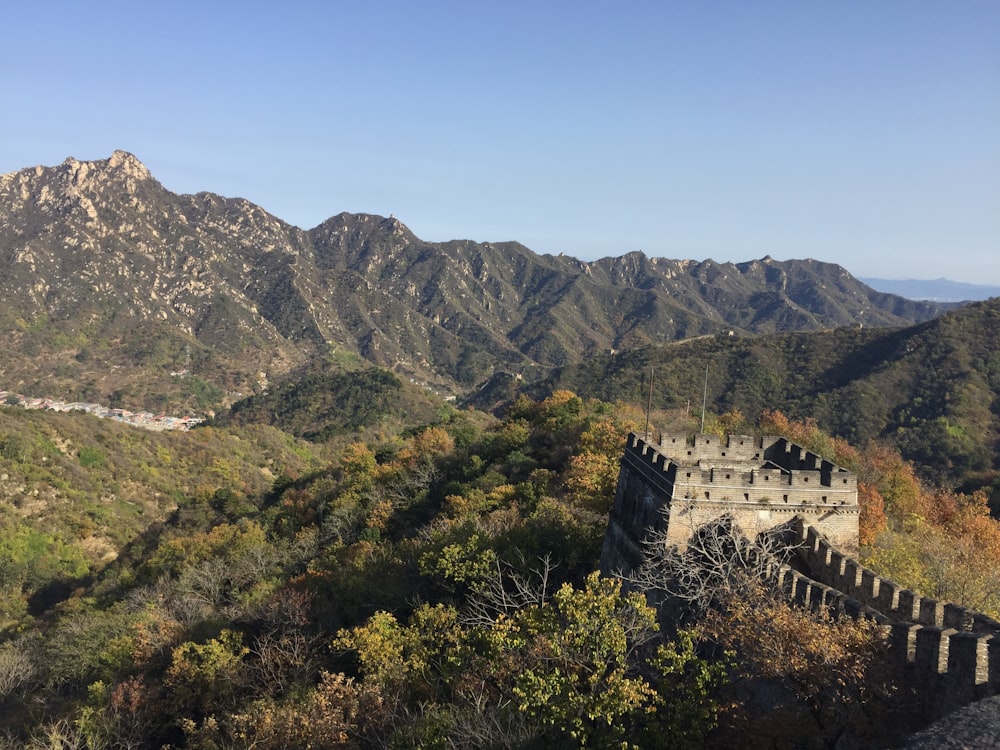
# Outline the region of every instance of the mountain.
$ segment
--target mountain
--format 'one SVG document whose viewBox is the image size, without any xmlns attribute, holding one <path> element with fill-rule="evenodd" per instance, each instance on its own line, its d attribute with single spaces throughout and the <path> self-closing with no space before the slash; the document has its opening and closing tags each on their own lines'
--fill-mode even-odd
<svg viewBox="0 0 1000 750">
<path fill-rule="evenodd" d="M 915 300 L 930 300 L 944 302 L 980 301 L 1000 296 L 1000 286 L 992 286 L 957 282 L 942 278 L 934 280 L 893 280 L 874 278 L 862 278 L 861 281 L 874 289 Z"/>
<path fill-rule="evenodd" d="M 968 305 L 928 322 L 904 328 L 844 328 L 822 333 L 778 333 L 759 336 L 716 336 L 591 358 L 586 362 L 555 369 L 549 377 L 526 385 L 498 375 L 469 400 L 472 405 L 491 409 L 521 391 L 536 397 L 560 388 L 608 401 L 624 401 L 647 406 L 650 371 L 653 375 L 652 405 L 656 409 L 700 410 L 704 394 L 712 411 L 738 410 L 752 419 L 764 409 L 778 409 L 797 419 L 816 419 L 821 427 L 861 447 L 874 438 L 891 442 L 933 481 L 970 490 L 991 487 L 994 501 L 1000 509 L 1000 302 L 1000 298 Z"/>
<path fill-rule="evenodd" d="M 102 401 L 144 409 L 212 408 L 235 401 L 312 362 L 360 358 L 448 394 L 466 391 L 499 369 L 533 377 L 549 367 L 580 362 L 604 352 L 728 331 L 755 333 L 854 326 L 899 326 L 934 318 L 946 307 L 873 291 L 838 266 L 811 260 L 779 262 L 769 258 L 738 264 L 655 259 L 637 252 L 589 263 L 566 256 L 538 255 L 518 243 L 424 242 L 395 218 L 342 213 L 307 231 L 291 226 L 246 200 L 205 193 L 177 195 L 164 188 L 133 155 L 117 150 L 109 159 L 86 162 L 70 158 L 57 167 L 34 167 L 0 177 L 0 329 L 5 341 L 0 387 L 48 396 Z"/>
</svg>

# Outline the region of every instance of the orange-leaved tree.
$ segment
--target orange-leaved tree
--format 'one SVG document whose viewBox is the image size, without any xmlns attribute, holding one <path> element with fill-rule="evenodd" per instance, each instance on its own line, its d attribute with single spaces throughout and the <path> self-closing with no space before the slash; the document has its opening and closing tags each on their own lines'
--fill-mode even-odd
<svg viewBox="0 0 1000 750">
<path fill-rule="evenodd" d="M 573 502 L 598 513 L 608 513 L 614 498 L 621 458 L 628 433 L 639 429 L 640 416 L 633 406 L 616 405 L 612 413 L 589 422 L 581 434 L 575 453 L 569 460 L 565 476 L 566 487 Z"/>
<path fill-rule="evenodd" d="M 797 607 L 759 582 L 740 588 L 739 596 L 726 596 L 702 617 L 697 627 L 700 635 L 735 654 L 735 680 L 727 685 L 719 740 L 724 745 L 729 741 L 749 744 L 748 738 L 753 738 L 754 746 L 812 743 L 821 738 L 825 746 L 831 746 L 847 732 L 875 733 L 892 686 L 884 632 L 873 620 L 844 618 L 835 619 L 825 610 L 813 611 Z M 763 711 L 747 709 L 748 697 L 769 695 L 774 704 Z M 761 713 L 769 715 L 767 720 L 761 721 Z"/>
</svg>

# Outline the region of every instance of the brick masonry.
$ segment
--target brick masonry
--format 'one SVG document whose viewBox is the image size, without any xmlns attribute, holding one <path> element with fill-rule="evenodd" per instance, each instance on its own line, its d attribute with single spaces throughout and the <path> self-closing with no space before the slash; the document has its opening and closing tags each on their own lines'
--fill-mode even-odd
<svg viewBox="0 0 1000 750">
<path fill-rule="evenodd" d="M 727 515 L 748 538 L 781 525 L 797 552 L 774 572 L 780 584 L 792 601 L 814 608 L 825 607 L 838 615 L 872 618 L 884 627 L 892 658 L 897 661 L 931 719 L 965 704 L 1000 692 L 1000 621 L 954 604 L 923 597 L 875 574 L 857 561 L 858 539 L 857 481 L 854 474 L 778 436 L 667 435 L 652 443 L 634 434 L 629 437 L 622 459 L 617 489 L 602 552 L 601 569 L 607 574 L 626 574 L 642 563 L 644 544 L 655 534 L 665 534 L 668 543 L 683 548 L 697 529 Z"/>
</svg>

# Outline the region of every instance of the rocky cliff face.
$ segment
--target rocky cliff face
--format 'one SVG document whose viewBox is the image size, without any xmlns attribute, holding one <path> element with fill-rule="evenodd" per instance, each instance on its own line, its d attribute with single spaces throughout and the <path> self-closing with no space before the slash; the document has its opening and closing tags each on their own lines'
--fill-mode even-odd
<svg viewBox="0 0 1000 750">
<path fill-rule="evenodd" d="M 83 162 L 70 158 L 57 167 L 34 167 L 0 177 L 0 331 L 8 343 L 0 369 L 0 386 L 27 388 L 45 386 L 46 395 L 95 396 L 114 393 L 133 403 L 159 391 L 161 399 L 225 400 L 221 390 L 248 392 L 266 376 L 276 376 L 317 355 L 346 351 L 422 382 L 453 391 L 468 388 L 497 369 L 520 370 L 574 362 L 597 352 L 721 331 L 812 330 L 842 325 L 901 325 L 933 317 L 941 308 L 873 292 L 837 266 L 810 261 L 779 262 L 767 259 L 739 265 L 651 259 L 639 253 L 587 263 L 565 256 L 539 256 L 517 243 L 423 242 L 396 219 L 341 213 L 308 232 L 291 226 L 248 201 L 209 194 L 177 195 L 163 188 L 133 155 L 117 150 L 108 160 Z M 174 372 L 196 380 L 179 383 Z"/>
</svg>

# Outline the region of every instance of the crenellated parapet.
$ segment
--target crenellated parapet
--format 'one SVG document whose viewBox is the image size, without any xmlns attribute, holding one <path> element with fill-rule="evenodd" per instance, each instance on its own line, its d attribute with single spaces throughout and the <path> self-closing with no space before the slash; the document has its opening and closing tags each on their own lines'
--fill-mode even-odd
<svg viewBox="0 0 1000 750">
<path fill-rule="evenodd" d="M 798 518 L 789 527 L 802 543 L 796 550 L 802 566 L 813 579 L 844 593 L 895 621 L 910 622 L 933 627 L 950 628 L 960 631 L 1000 635 L 1000 622 L 988 616 L 961 606 L 920 595 L 878 575 L 835 547 L 827 537 L 803 518 Z"/>
<path fill-rule="evenodd" d="M 881 613 L 840 591 L 813 579 L 788 565 L 780 565 L 776 573 L 776 583 L 785 593 L 791 601 L 800 606 L 812 609 L 824 609 L 836 615 L 846 615 L 855 618 L 865 617 L 887 626 L 891 624 L 891 620 Z"/>
<path fill-rule="evenodd" d="M 814 607 L 824 606 L 833 611 L 874 619 L 888 629 L 890 653 L 903 668 L 929 716 L 939 716 L 974 700 L 1000 693 L 1000 622 L 986 615 L 958 605 L 922 596 L 878 575 L 838 549 L 819 531 L 800 518 L 787 527 L 787 541 L 797 545 L 796 571 L 785 565 L 779 573 L 779 580 L 794 602 Z"/>
<path fill-rule="evenodd" d="M 855 475 L 777 436 L 665 434 L 654 440 L 630 434 L 622 459 L 618 486 L 602 558 L 602 570 L 630 570 L 641 558 L 642 543 L 654 533 L 665 532 L 667 542 L 683 549 L 695 530 L 726 515 L 750 538 L 802 515 L 847 550 L 857 550 L 859 512 Z"/>
<path fill-rule="evenodd" d="M 1000 693 L 1000 621 L 955 604 L 924 597 L 874 573 L 857 561 L 859 512 L 856 475 L 780 436 L 661 435 L 656 441 L 633 434 L 627 440 L 601 558 L 601 569 L 606 573 L 628 574 L 642 563 L 647 543 L 655 537 L 682 550 L 696 531 L 725 518 L 749 538 L 778 529 L 790 548 L 796 549 L 791 559 L 771 570 L 782 590 L 799 605 L 878 622 L 888 634 L 890 651 L 922 701 L 927 716 L 938 716 L 977 698 Z"/>
</svg>

